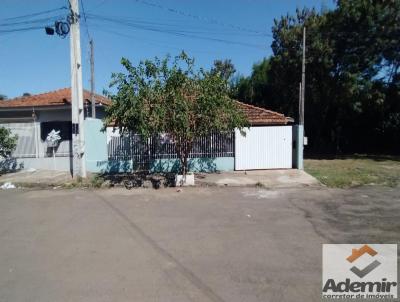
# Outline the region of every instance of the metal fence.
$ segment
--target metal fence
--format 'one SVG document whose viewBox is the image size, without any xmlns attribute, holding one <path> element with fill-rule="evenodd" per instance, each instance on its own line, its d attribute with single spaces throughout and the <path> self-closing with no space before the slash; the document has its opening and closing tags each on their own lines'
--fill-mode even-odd
<svg viewBox="0 0 400 302">
<path fill-rule="evenodd" d="M 147 163 L 155 159 L 173 159 L 177 158 L 176 150 L 174 142 L 166 135 L 161 135 L 144 140 L 137 134 L 130 133 L 121 135 L 109 137 L 108 144 L 108 160 L 132 160 L 137 163 Z M 195 140 L 192 150 L 189 155 L 189 158 L 205 158 L 228 157 L 234 157 L 234 132 L 226 134 L 218 133 L 214 133 L 206 137 L 200 137 Z"/>
</svg>

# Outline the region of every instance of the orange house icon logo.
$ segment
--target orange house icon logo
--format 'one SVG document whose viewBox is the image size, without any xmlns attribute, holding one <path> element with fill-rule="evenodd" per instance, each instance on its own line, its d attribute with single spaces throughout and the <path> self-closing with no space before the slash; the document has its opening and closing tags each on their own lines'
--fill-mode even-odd
<svg viewBox="0 0 400 302">
<path fill-rule="evenodd" d="M 358 249 L 352 249 L 352 254 L 345 259 L 351 263 L 352 263 L 358 259 L 360 257 L 365 254 L 369 254 L 372 258 L 373 257 L 378 254 L 377 251 L 376 251 L 369 246 L 365 245 Z M 378 267 L 381 263 L 377 260 L 374 260 L 374 261 L 361 270 L 357 267 L 355 266 L 351 267 L 351 271 L 360 278 L 362 278 L 368 274 L 373 270 Z"/>
</svg>

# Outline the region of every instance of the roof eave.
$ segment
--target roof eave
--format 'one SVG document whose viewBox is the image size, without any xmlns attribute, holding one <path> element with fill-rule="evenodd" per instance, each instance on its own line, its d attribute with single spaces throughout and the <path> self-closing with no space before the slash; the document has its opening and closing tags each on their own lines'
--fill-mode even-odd
<svg viewBox="0 0 400 302">
<path fill-rule="evenodd" d="M 0 111 L 23 111 L 35 109 L 36 110 L 50 110 L 67 109 L 71 108 L 71 104 L 69 103 L 65 103 L 67 104 L 43 105 L 38 105 L 22 106 L 18 106 L 0 107 Z M 109 104 L 100 103 L 96 102 L 96 107 L 100 108 L 109 106 L 107 105 Z M 91 105 L 91 102 L 87 102 L 88 105 Z"/>
<path fill-rule="evenodd" d="M 287 125 L 287 122 L 282 122 L 284 121 L 278 122 L 280 121 L 273 122 L 257 121 L 251 122 L 251 121 L 249 122 L 251 126 L 278 126 Z"/>
</svg>

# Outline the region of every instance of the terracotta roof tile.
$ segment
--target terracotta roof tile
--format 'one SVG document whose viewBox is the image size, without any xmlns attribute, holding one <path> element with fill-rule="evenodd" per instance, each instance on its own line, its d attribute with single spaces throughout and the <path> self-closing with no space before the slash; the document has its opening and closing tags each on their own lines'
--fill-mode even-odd
<svg viewBox="0 0 400 302">
<path fill-rule="evenodd" d="M 251 125 L 284 125 L 288 123 L 288 120 L 283 114 L 262 108 L 236 101 L 239 108 L 243 111 Z"/>
<path fill-rule="evenodd" d="M 65 88 L 45 93 L 5 100 L 0 101 L 0 108 L 32 107 L 51 106 L 69 105 L 71 102 L 71 88 Z M 97 94 L 95 94 L 95 100 L 99 103 L 104 105 L 108 105 L 112 102 L 107 98 Z M 84 101 L 86 102 L 90 102 L 90 92 L 86 90 L 83 91 Z"/>
<path fill-rule="evenodd" d="M 249 122 L 251 126 L 274 125 L 286 125 L 291 119 L 284 116 L 283 114 L 248 104 L 237 101 L 235 101 L 240 109 L 243 111 Z M 110 123 L 109 126 L 116 126 L 115 123 Z"/>
<path fill-rule="evenodd" d="M 23 97 L 14 98 L 14 99 L 0 101 L 0 108 L 34 107 L 69 105 L 71 102 L 71 92 L 70 88 L 65 88 L 54 91 Z M 236 101 L 238 106 L 245 114 L 251 125 L 283 125 L 288 123 L 288 119 L 282 114 L 273 111 Z M 101 95 L 95 94 L 96 101 L 104 105 L 108 105 L 111 104 L 111 100 Z M 90 92 L 86 90 L 83 90 L 85 102 L 90 102 Z"/>
</svg>

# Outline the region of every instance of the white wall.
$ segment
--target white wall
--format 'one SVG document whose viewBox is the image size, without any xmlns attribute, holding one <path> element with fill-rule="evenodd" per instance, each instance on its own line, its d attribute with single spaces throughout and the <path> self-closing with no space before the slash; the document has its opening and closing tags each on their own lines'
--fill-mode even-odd
<svg viewBox="0 0 400 302">
<path fill-rule="evenodd" d="M 271 169 L 292 168 L 292 126 L 265 126 L 261 127 L 250 127 L 249 129 L 245 129 L 246 136 L 242 136 L 238 130 L 235 130 L 235 170 Z"/>
</svg>

